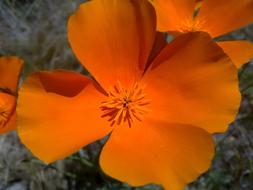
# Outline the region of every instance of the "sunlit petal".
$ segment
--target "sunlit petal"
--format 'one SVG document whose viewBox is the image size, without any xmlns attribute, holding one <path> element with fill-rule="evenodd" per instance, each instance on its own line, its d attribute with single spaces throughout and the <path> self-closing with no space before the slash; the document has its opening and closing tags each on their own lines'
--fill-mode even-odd
<svg viewBox="0 0 253 190">
<path fill-rule="evenodd" d="M 191 23 L 193 19 L 193 15 L 195 6 L 195 2 L 192 0 L 150 0 L 150 1 L 154 6 L 156 10 L 157 16 L 157 26 L 159 31 L 165 31 L 163 32 L 172 31 L 177 31 L 181 30 L 184 23 Z"/>
<path fill-rule="evenodd" d="M 138 79 L 143 72 L 146 63 L 154 41 L 156 24 L 155 17 L 155 12 L 152 6 L 145 0 L 134 1 L 124 0 L 95 0 L 82 4 L 76 13 L 70 17 L 68 24 L 68 37 L 74 52 L 81 62 L 91 73 L 100 84 L 106 89 L 119 80 L 125 85 L 132 84 L 132 82 Z"/>
<path fill-rule="evenodd" d="M 216 37 L 227 33 L 240 28 L 244 26 L 253 22 L 253 0 L 205 0 L 202 2 L 202 6 L 199 14 L 198 19 L 202 24 L 202 30 L 207 32 L 209 33 L 214 37 Z"/>
<path fill-rule="evenodd" d="M 92 81 L 83 75 L 72 72 L 64 71 L 55 71 L 53 72 L 41 72 L 31 75 L 24 83 L 20 91 L 18 106 L 18 129 L 21 140 L 36 156 L 47 163 L 50 163 L 56 160 L 61 159 L 75 152 L 84 146 L 101 138 L 108 134 L 111 130 L 106 120 L 101 119 L 99 106 L 100 100 L 105 96 L 97 90 L 92 83 Z"/>
<path fill-rule="evenodd" d="M 236 66 L 238 68 L 239 68 L 244 64 L 250 61 L 253 57 L 253 45 L 251 42 L 247 41 L 243 41 L 239 40 L 241 41 L 226 41 L 218 42 L 218 44 L 231 59 Z"/>
<path fill-rule="evenodd" d="M 16 57 L 7 56 L 5 57 L 0 57 L 0 90 L 8 90 L 12 93 L 16 93 L 17 86 L 19 81 L 19 78 L 23 64 L 23 61 L 20 59 Z"/>
<path fill-rule="evenodd" d="M 212 42 L 212 40 L 206 33 L 200 32 L 183 34 L 166 47 L 153 63 L 153 68 L 150 69 L 144 77 L 144 83 L 147 85 L 146 92 L 152 100 L 151 105 L 152 117 L 167 122 L 177 122 L 195 125 L 200 127 L 212 133 L 225 131 L 230 123 L 235 119 L 240 103 L 240 94 L 238 86 L 237 70 L 233 63 L 216 43 Z"/>
<path fill-rule="evenodd" d="M 119 126 L 113 131 L 100 156 L 100 164 L 104 172 L 112 177 L 135 186 L 146 185 L 144 184 L 154 183 L 163 185 L 167 190 L 182 190 L 186 184 L 196 179 L 199 175 L 207 170 L 213 157 L 214 151 L 214 147 L 211 135 L 210 135 L 202 129 L 189 125 L 165 123 L 161 122 L 155 122 L 146 120 L 145 122 L 137 123 L 130 128 L 127 126 Z"/>
</svg>

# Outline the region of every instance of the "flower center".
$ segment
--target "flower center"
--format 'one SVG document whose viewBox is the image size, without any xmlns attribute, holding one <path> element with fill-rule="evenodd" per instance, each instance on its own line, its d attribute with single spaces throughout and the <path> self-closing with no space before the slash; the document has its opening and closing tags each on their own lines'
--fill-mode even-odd
<svg viewBox="0 0 253 190">
<path fill-rule="evenodd" d="M 3 110 L 3 108 L 0 108 L 0 128 L 4 127 L 8 120 L 9 114 L 6 110 Z"/>
<path fill-rule="evenodd" d="M 108 121 L 111 122 L 111 126 L 118 125 L 120 125 L 126 122 L 127 122 L 129 127 L 131 127 L 134 120 L 136 119 L 140 121 L 142 121 L 144 115 L 150 111 L 150 110 L 147 109 L 147 105 L 150 104 L 151 100 L 147 99 L 147 95 L 143 92 L 143 87 L 136 83 L 130 88 L 128 89 L 124 89 L 119 81 L 117 85 L 116 85 L 109 91 L 107 100 L 102 102 L 100 108 L 104 113 L 101 117 L 109 117 Z"/>
<path fill-rule="evenodd" d="M 182 22 L 179 30 L 180 31 L 184 33 L 187 32 L 191 32 L 200 31 L 202 28 L 202 26 L 204 23 L 205 22 L 198 19 L 194 19 L 192 20 L 186 20 Z"/>
<path fill-rule="evenodd" d="M 6 127 L 5 126 L 8 121 L 9 121 L 10 117 L 12 114 L 16 106 L 16 100 L 15 96 L 5 93 L 0 93 L 0 128 Z"/>
</svg>

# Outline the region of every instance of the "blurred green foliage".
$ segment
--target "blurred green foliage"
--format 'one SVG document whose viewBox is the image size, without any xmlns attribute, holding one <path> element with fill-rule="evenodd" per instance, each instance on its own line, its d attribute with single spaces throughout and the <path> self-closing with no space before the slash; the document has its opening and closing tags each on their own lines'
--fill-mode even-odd
<svg viewBox="0 0 253 190">
<path fill-rule="evenodd" d="M 85 71 L 78 62 L 71 50 L 67 41 L 66 30 L 67 18 L 78 6 L 83 1 L 77 0 L 0 0 L 0 55 L 16 55 L 24 59 L 26 63 L 23 78 L 33 71 L 42 70 L 51 70 L 57 68 L 72 69 L 81 72 Z M 15 132 L 0 137 L 0 190 L 24 190 L 28 189 L 35 190 L 118 190 L 158 190 L 162 188 L 152 185 L 138 188 L 134 188 L 110 178 L 103 173 L 98 166 L 98 156 L 104 141 L 102 140 L 92 144 L 65 160 L 59 161 L 52 165 L 46 166 L 31 155 L 20 143 Z M 216 156 L 209 171 L 187 187 L 187 190 L 253 190 L 253 63 L 248 63 L 243 66 L 239 73 L 240 85 L 243 97 L 240 112 L 236 120 L 225 134 L 215 135 L 217 145 L 216 152 Z M 253 25 L 247 27 L 222 37 L 218 39 L 244 39 L 253 40 Z"/>
</svg>

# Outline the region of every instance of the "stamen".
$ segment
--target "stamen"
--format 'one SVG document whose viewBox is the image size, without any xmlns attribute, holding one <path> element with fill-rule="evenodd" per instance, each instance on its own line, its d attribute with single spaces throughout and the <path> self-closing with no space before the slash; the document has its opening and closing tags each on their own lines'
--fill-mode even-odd
<svg viewBox="0 0 253 190">
<path fill-rule="evenodd" d="M 199 31 L 203 28 L 202 27 L 205 23 L 205 21 L 203 20 L 198 19 L 200 18 L 194 18 L 193 20 L 189 19 L 190 20 L 186 20 L 181 23 L 181 26 L 179 30 L 180 31 L 184 33 L 187 32 L 194 32 Z"/>
<path fill-rule="evenodd" d="M 0 128 L 6 127 L 5 126 L 8 121 L 9 121 L 10 117 L 13 113 L 15 110 L 16 104 L 16 100 L 15 96 L 5 93 L 0 93 Z"/>
<path fill-rule="evenodd" d="M 0 128 L 4 127 L 5 125 L 8 121 L 9 113 L 8 112 L 1 109 L 0 110 Z"/>
<path fill-rule="evenodd" d="M 122 125 L 122 124 L 127 122 L 129 127 L 131 127 L 134 120 L 135 119 L 139 121 L 143 121 L 143 115 L 147 114 L 150 110 L 149 111 L 146 107 L 150 104 L 151 100 L 147 99 L 147 95 L 143 92 L 143 87 L 136 83 L 129 89 L 124 89 L 119 81 L 108 93 L 108 98 L 107 100 L 102 102 L 100 108 L 104 113 L 101 117 L 109 117 L 108 121 L 111 122 L 111 126 L 118 125 Z"/>
</svg>

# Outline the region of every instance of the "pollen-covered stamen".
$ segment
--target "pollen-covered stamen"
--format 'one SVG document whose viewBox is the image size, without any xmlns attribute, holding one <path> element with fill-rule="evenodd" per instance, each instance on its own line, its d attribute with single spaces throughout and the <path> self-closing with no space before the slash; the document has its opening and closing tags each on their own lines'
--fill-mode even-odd
<svg viewBox="0 0 253 190">
<path fill-rule="evenodd" d="M 113 87 L 110 91 L 108 95 L 108 99 L 107 100 L 102 102 L 100 108 L 105 113 L 101 116 L 104 117 L 109 117 L 108 121 L 110 121 L 112 126 L 116 124 L 116 125 L 120 125 L 126 122 L 127 122 L 129 126 L 130 128 L 132 124 L 135 119 L 142 121 L 144 115 L 149 112 L 147 105 L 150 104 L 151 100 L 147 99 L 147 95 L 144 93 L 143 88 L 137 83 L 135 83 L 132 87 L 128 89 L 124 89 L 119 81 L 118 84 Z"/>
</svg>

